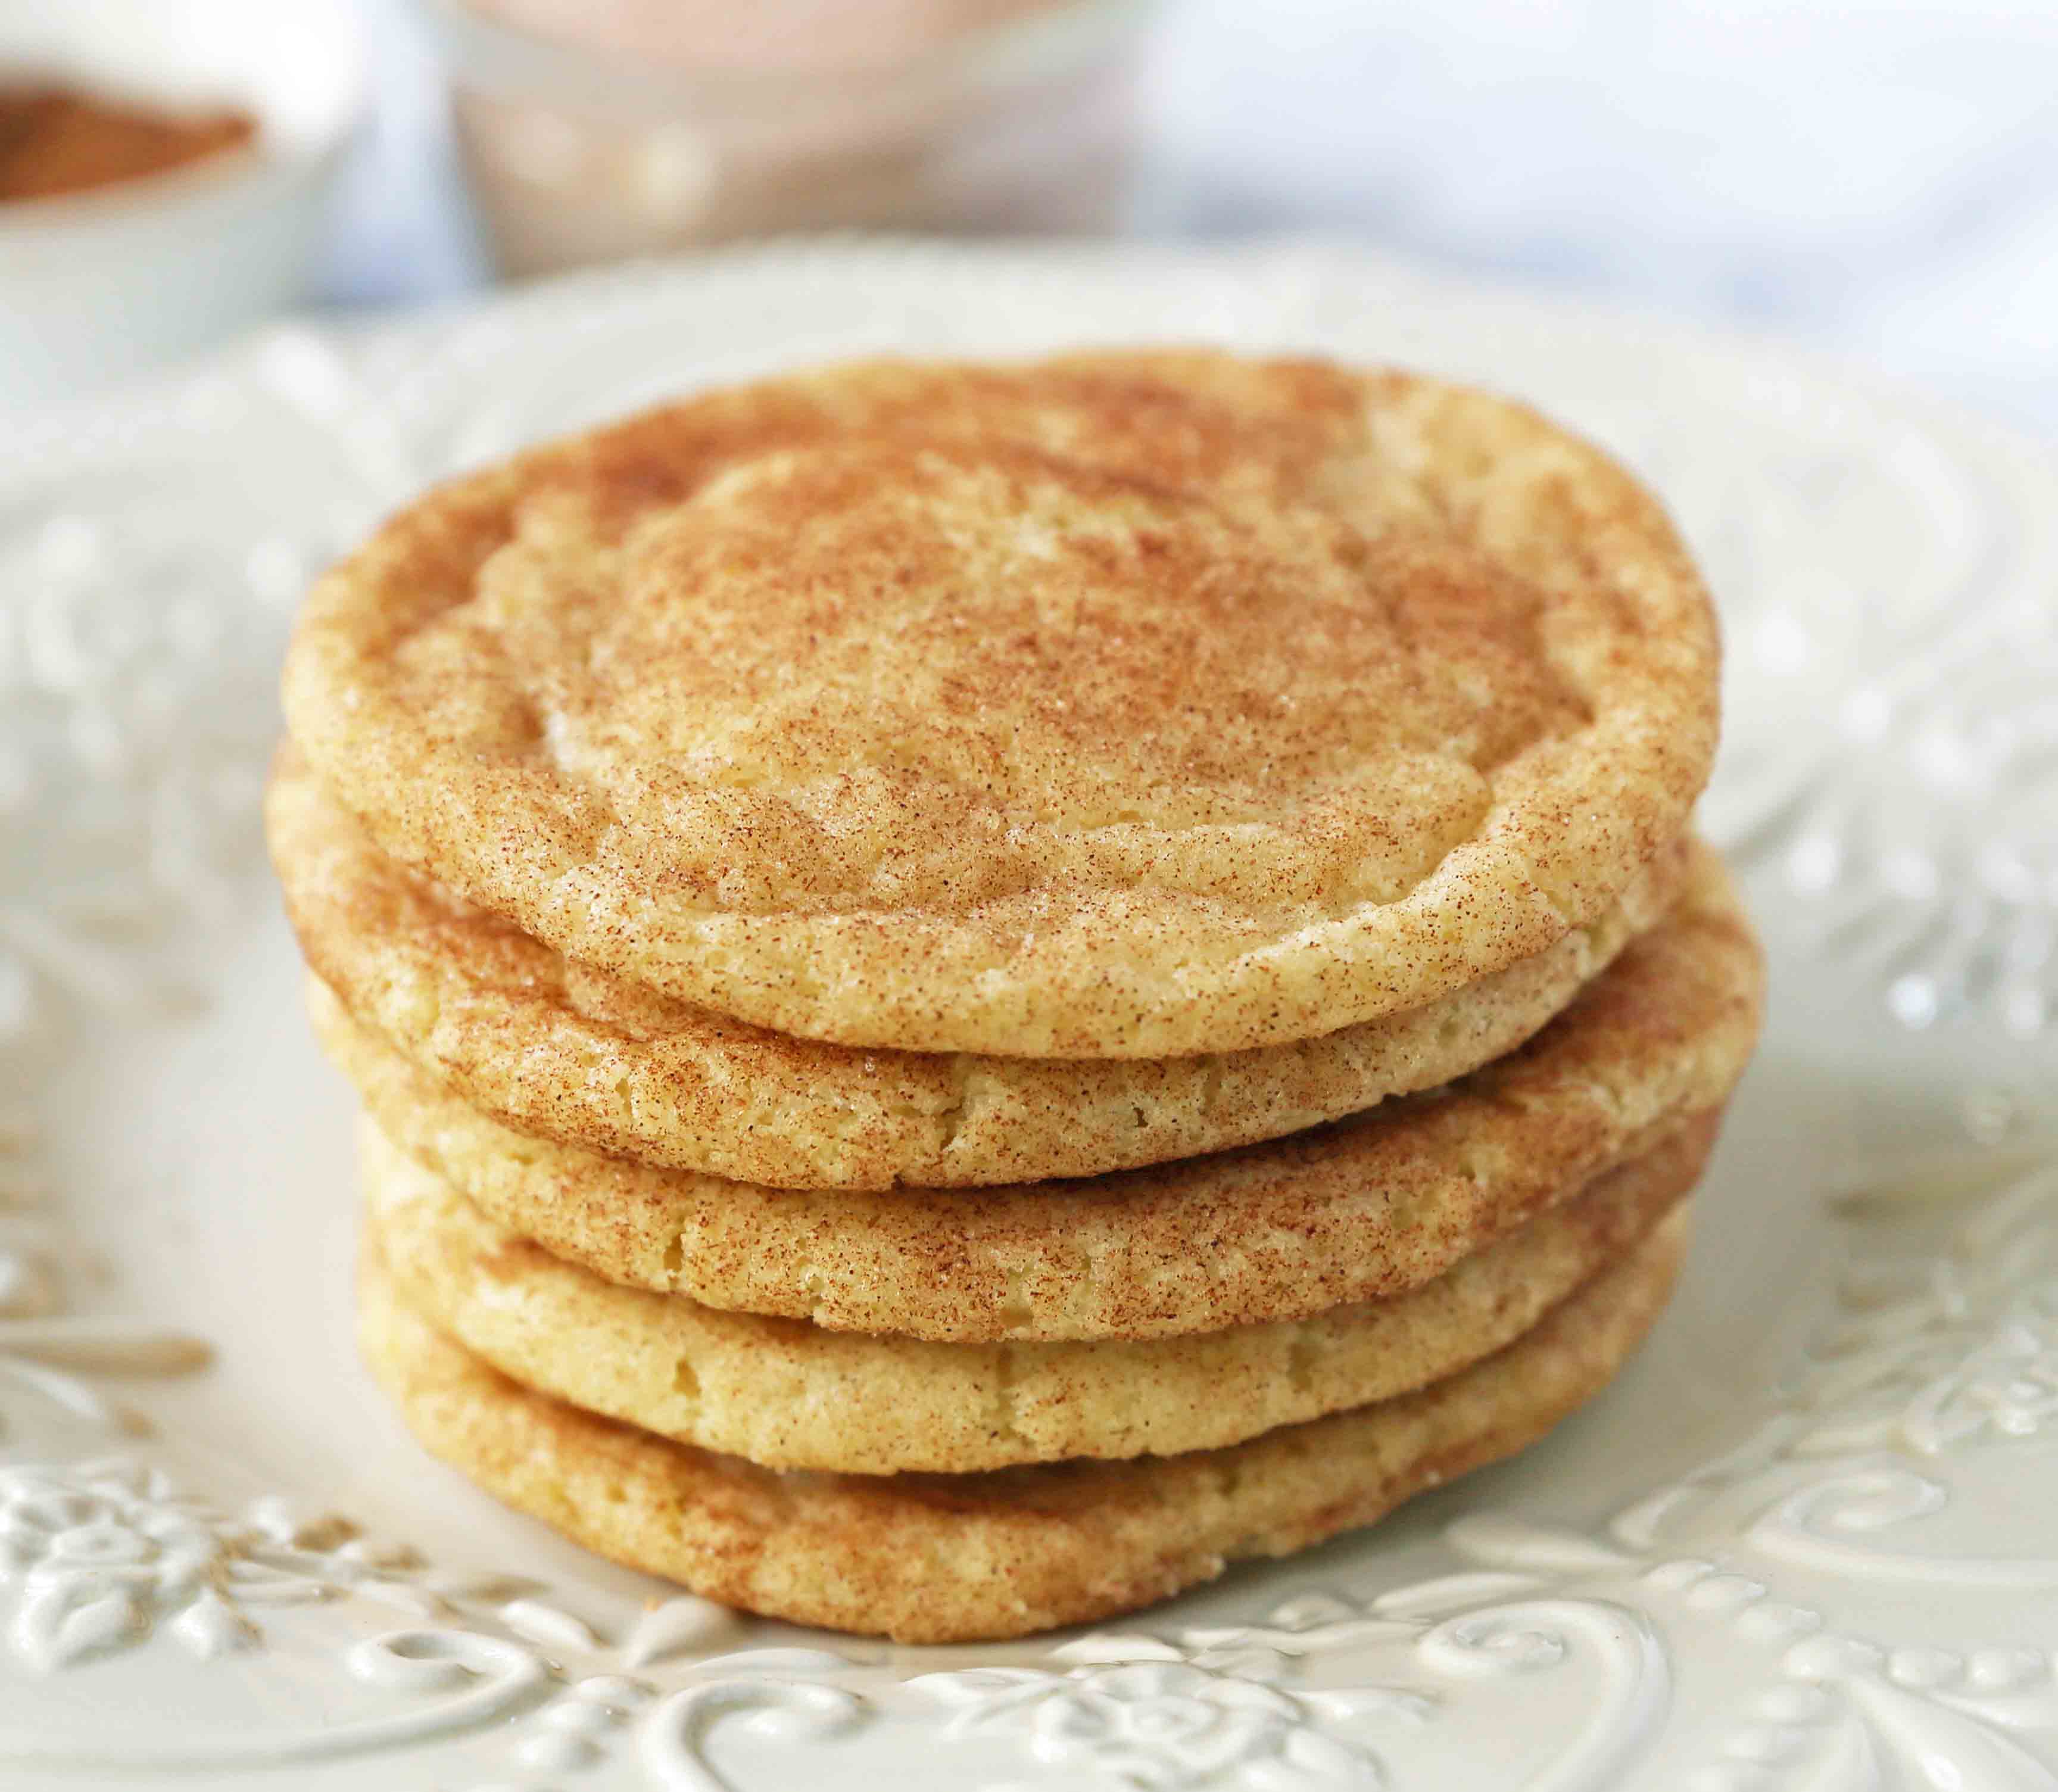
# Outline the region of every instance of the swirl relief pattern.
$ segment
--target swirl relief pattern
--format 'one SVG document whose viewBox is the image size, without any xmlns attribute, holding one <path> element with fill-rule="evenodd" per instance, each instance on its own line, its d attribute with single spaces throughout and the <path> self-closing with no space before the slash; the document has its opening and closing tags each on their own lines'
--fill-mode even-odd
<svg viewBox="0 0 2058 1792">
<path fill-rule="evenodd" d="M 2058 675 L 2058 471 L 2023 443 L 1754 349 L 1433 283 L 1341 251 L 967 252 L 890 247 L 768 252 L 513 296 L 471 314 L 362 336 L 292 327 L 142 395 L 12 431 L 0 448 L 0 1776 L 307 1787 L 761 1790 L 1448 1788 L 2058 1791 L 2058 1149 L 2044 1073 L 2058 967 L 2051 690 Z M 336 1270 L 348 1251 L 332 1104 L 280 1029 L 294 1001 L 256 852 L 253 805 L 276 726 L 270 685 L 292 604 L 311 570 L 422 483 L 538 434 L 772 364 L 867 351 L 1002 352 L 1162 334 L 1175 315 L 1184 333 L 1419 363 L 1532 394 L 1639 463 L 1681 514 L 1726 607 L 1730 741 L 1705 818 L 1743 865 L 1775 958 L 1774 1033 L 1715 1176 L 1680 1307 L 1631 1387 L 1520 1464 L 1439 1495 L 1374 1532 L 1097 1633 L 921 1654 L 765 1626 L 550 1547 L 442 1480 L 352 1396 Z M 1866 1167 L 1838 1142 L 1877 1120 L 1903 1142 Z"/>
</svg>

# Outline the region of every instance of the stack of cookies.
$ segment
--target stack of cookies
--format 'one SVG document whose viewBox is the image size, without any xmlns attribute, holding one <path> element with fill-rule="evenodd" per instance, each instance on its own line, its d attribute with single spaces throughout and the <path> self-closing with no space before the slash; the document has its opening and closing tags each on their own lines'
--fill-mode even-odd
<svg viewBox="0 0 2058 1792">
<path fill-rule="evenodd" d="M 292 646 L 268 826 L 322 1039 L 364 1100 L 364 1349 L 423 1443 L 494 1494 L 605 1554 L 758 1612 L 914 1641 L 1001 1637 L 1118 1612 L 1373 1519 L 1412 1492 L 1524 1445 L 1601 1389 L 1652 1323 L 1680 1256 L 1686 1206 L 1758 1026 L 1760 960 L 1721 868 L 1687 831 L 1716 741 L 1718 643 L 1705 591 L 1658 505 L 1615 463 L 1518 405 L 1418 376 L 1198 352 L 1090 354 L 1019 367 L 866 364 L 701 396 L 526 455 L 425 495 L 317 586 Z"/>
</svg>

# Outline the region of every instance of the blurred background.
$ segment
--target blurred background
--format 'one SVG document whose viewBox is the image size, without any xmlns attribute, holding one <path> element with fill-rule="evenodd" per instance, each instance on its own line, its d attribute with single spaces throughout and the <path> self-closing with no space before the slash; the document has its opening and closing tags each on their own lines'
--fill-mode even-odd
<svg viewBox="0 0 2058 1792">
<path fill-rule="evenodd" d="M 783 232 L 845 228 L 1218 239 L 1297 233 L 1345 236 L 1419 262 L 1774 332 L 2058 433 L 2058 4 L 2052 0 L 6 0 L 1 14 L 0 213 L 0 391 L 25 402 L 111 376 L 296 301 L 353 312 L 450 298 L 502 280 Z M 189 127 L 243 113 L 252 133 L 145 179 L 46 193 L 50 89 L 169 106 Z M 93 120 L 73 118 L 70 173 L 93 173 Z M 22 124 L 30 84 L 43 93 L 42 123 Z"/>
</svg>

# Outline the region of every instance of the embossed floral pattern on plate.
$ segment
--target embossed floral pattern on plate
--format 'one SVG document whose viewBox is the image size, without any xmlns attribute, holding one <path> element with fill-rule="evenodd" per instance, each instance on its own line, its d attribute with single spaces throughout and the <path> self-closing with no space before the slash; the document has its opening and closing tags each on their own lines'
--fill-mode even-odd
<svg viewBox="0 0 2058 1792">
<path fill-rule="evenodd" d="M 12 432 L 0 463 L 0 1784 L 151 1785 L 443 1787 L 1259 1788 L 2058 1789 L 2058 1140 L 2046 1105 L 2058 908 L 2048 692 L 2058 686 L 2058 471 L 2033 447 L 1754 347 L 1422 280 L 1342 251 L 987 252 L 889 247 L 785 250 L 534 291 L 469 313 L 365 335 L 291 328 L 152 391 Z M 1730 744 L 1706 818 L 1742 862 L 1774 953 L 1778 997 L 1765 1059 L 1737 1106 L 1676 1309 L 1620 1388 L 1547 1446 L 1365 1534 L 1091 1634 L 929 1654 L 763 1625 L 590 1560 L 491 1508 L 413 1452 L 348 1361 L 347 1108 L 294 1019 L 294 970 L 256 856 L 252 805 L 274 727 L 268 685 L 295 596 L 315 566 L 428 478 L 691 381 L 868 348 L 994 352 L 1172 333 L 1424 362 L 1530 393 L 1635 457 L 1675 503 L 1724 598 L 1731 642 Z"/>
</svg>

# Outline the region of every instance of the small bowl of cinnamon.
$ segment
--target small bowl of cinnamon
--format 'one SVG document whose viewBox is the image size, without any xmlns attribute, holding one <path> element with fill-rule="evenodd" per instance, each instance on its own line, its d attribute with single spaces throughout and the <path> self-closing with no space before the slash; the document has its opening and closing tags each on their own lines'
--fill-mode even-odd
<svg viewBox="0 0 2058 1792">
<path fill-rule="evenodd" d="M 344 151 L 362 108 L 361 46 L 355 8 L 346 0 L 7 0 L 0 7 L 0 404 L 62 398 L 233 335 L 296 299 L 318 246 Z"/>
</svg>

